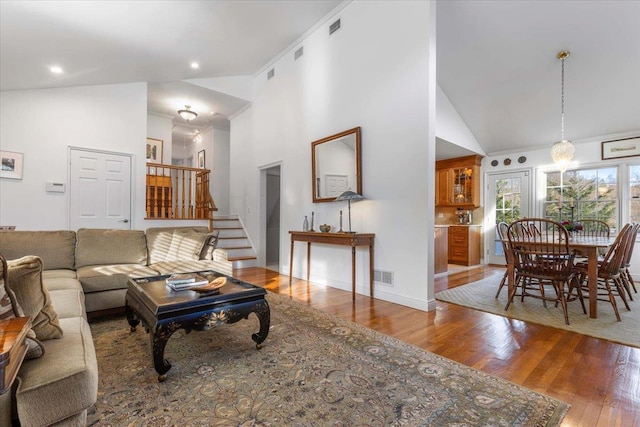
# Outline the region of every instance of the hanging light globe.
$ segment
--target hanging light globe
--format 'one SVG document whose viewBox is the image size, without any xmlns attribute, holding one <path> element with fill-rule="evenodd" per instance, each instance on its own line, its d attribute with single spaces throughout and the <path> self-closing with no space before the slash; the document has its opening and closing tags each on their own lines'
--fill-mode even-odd
<svg viewBox="0 0 640 427">
<path fill-rule="evenodd" d="M 565 173 L 575 153 L 575 148 L 571 141 L 567 140 L 563 140 L 555 143 L 551 150 L 551 156 L 555 164 L 559 166 L 561 173 Z"/>
<path fill-rule="evenodd" d="M 571 142 L 564 138 L 564 60 L 570 55 L 570 51 L 559 51 L 556 58 L 560 59 L 562 64 L 561 69 L 561 140 L 554 144 L 551 150 L 551 155 L 554 162 L 560 169 L 562 175 L 567 169 L 575 153 L 575 148 Z"/>
</svg>

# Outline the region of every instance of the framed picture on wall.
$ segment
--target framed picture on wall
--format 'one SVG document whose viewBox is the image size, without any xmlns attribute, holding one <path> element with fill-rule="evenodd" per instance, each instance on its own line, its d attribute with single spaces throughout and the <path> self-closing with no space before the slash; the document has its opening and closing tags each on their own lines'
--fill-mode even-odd
<svg viewBox="0 0 640 427">
<path fill-rule="evenodd" d="M 198 168 L 205 168 L 205 150 L 202 150 L 198 152 Z"/>
<path fill-rule="evenodd" d="M 161 164 L 163 157 L 163 141 L 158 139 L 151 138 L 147 138 L 146 147 L 146 161 L 150 163 L 156 163 Z"/>
<path fill-rule="evenodd" d="M 14 152 L 6 151 L 0 151 L 0 158 L 1 162 L 0 173 L 0 178 L 17 179 L 19 180 L 22 179 L 23 171 L 23 153 Z"/>
<path fill-rule="evenodd" d="M 602 160 L 627 157 L 640 156 L 640 137 L 628 138 L 602 142 Z"/>
</svg>

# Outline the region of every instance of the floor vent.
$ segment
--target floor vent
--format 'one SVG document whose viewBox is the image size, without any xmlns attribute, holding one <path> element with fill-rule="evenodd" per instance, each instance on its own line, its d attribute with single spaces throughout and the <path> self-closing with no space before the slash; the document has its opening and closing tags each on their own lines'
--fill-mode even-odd
<svg viewBox="0 0 640 427">
<path fill-rule="evenodd" d="M 303 51 L 303 47 L 301 47 L 295 51 L 294 56 L 294 60 L 296 60 L 302 56 L 304 52 Z"/>
<path fill-rule="evenodd" d="M 385 286 L 392 287 L 394 286 L 393 272 L 387 271 L 378 270 L 374 270 L 374 282 Z"/>
<path fill-rule="evenodd" d="M 337 31 L 339 28 L 340 30 L 341 25 L 340 18 L 330 25 L 329 29 L 329 33 L 330 35 Z"/>
<path fill-rule="evenodd" d="M 275 68 L 272 68 L 272 69 L 268 71 L 267 76 L 268 79 L 270 79 L 274 77 L 275 73 Z"/>
</svg>

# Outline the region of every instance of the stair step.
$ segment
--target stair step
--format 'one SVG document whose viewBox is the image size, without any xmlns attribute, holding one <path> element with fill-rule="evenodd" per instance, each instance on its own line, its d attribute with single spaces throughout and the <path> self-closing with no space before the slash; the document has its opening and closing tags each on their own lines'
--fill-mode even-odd
<svg viewBox="0 0 640 427">
<path fill-rule="evenodd" d="M 219 239 L 238 238 L 245 238 L 246 236 L 243 228 L 217 228 L 216 231 L 219 232 Z"/>
<path fill-rule="evenodd" d="M 252 260 L 257 259 L 255 256 L 246 255 L 248 256 L 227 257 L 230 262 L 236 261 Z"/>
<path fill-rule="evenodd" d="M 218 219 L 214 218 L 213 223 L 214 221 L 214 229 L 221 229 L 236 228 L 241 227 L 240 221 L 237 219 L 229 218 L 228 220 L 227 218 L 223 219 Z"/>
<path fill-rule="evenodd" d="M 257 259 L 240 220 L 236 217 L 213 218 L 214 223 L 213 227 L 215 231 L 219 232 L 218 236 L 218 247 L 227 251 L 228 260 L 232 262 L 234 269 L 239 269 L 253 267 L 257 266 Z"/>
</svg>

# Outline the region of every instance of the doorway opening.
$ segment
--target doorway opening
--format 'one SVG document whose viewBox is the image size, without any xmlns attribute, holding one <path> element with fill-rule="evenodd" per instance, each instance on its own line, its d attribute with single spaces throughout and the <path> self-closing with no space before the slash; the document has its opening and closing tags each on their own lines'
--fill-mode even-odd
<svg viewBox="0 0 640 427">
<path fill-rule="evenodd" d="M 263 258 L 265 267 L 276 271 L 280 271 L 280 227 L 281 175 L 281 165 L 277 164 L 262 169 L 261 173 L 262 179 L 262 220 L 263 240 L 264 256 Z"/>
</svg>

